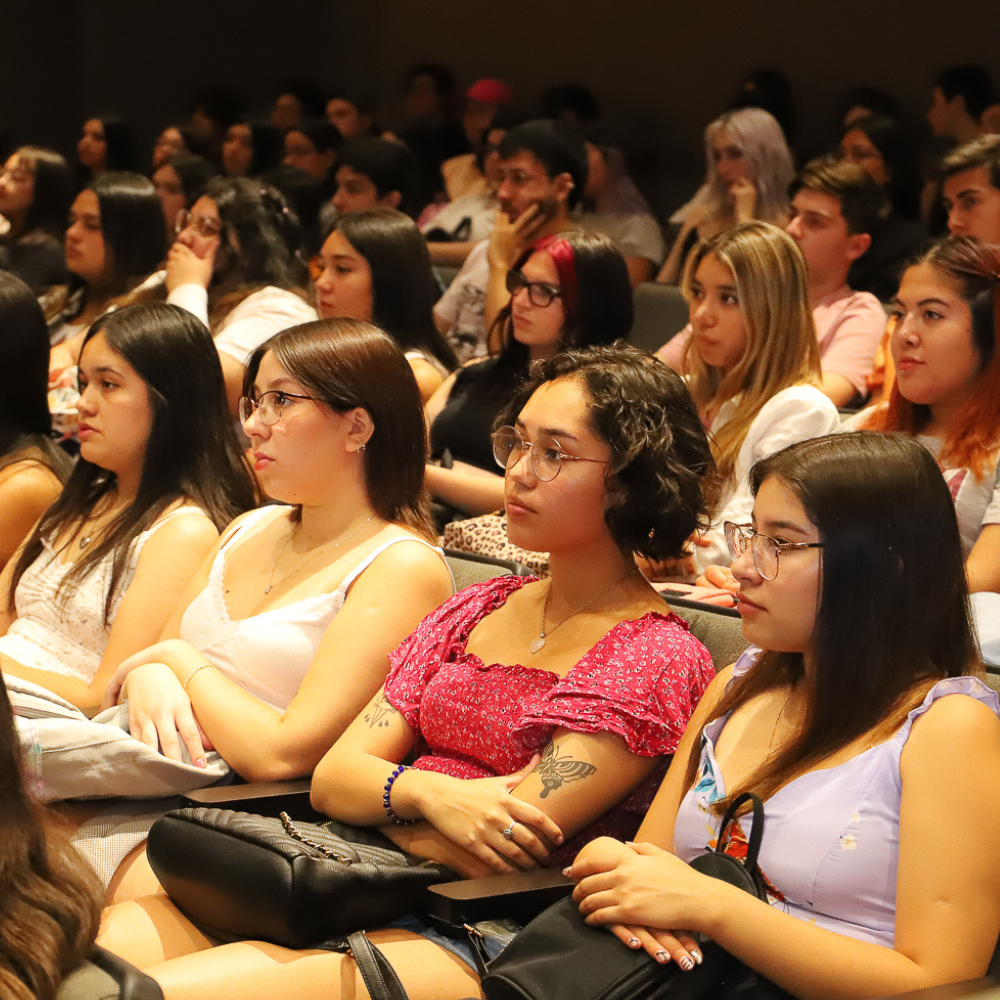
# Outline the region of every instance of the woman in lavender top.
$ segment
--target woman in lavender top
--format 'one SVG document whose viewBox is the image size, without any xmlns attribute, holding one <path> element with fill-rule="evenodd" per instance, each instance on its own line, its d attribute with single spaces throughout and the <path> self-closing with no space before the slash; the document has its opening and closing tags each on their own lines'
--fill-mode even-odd
<svg viewBox="0 0 1000 1000">
<path fill-rule="evenodd" d="M 708 687 L 634 845 L 601 838 L 584 847 L 569 872 L 578 882 L 574 896 L 589 923 L 607 926 L 623 943 L 690 970 L 702 957 L 693 932 L 702 932 L 795 997 L 872 997 L 982 976 L 1000 932 L 1000 857 L 988 844 L 1000 818 L 1000 708 L 996 695 L 975 677 L 979 653 L 971 633 L 960 540 L 951 498 L 933 458 L 909 437 L 853 433 L 801 442 L 757 463 L 750 478 L 755 499 L 752 525 L 728 527 L 745 636 L 755 645 Z M 685 864 L 714 844 L 725 805 L 745 789 L 764 799 L 766 822 L 759 862 L 769 891 L 767 902 L 700 874 Z M 739 855 L 752 826 L 745 813 L 728 852 Z"/>
</svg>

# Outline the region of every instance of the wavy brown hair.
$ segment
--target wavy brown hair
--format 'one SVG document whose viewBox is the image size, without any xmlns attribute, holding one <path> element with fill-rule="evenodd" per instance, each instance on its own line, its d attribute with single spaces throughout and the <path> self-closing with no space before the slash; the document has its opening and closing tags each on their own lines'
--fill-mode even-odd
<svg viewBox="0 0 1000 1000">
<path fill-rule="evenodd" d="M 85 960 L 94 943 L 99 925 L 103 888 L 93 871 L 71 846 L 66 836 L 55 830 L 44 830 L 40 810 L 30 797 L 24 778 L 22 752 L 5 686 L 0 684 L 0 895 L 0 996 L 10 1000 L 48 1000 L 54 998 L 63 979 Z"/>
<path fill-rule="evenodd" d="M 528 378 L 496 420 L 495 427 L 513 424 L 531 396 L 540 386 L 560 378 L 576 378 L 583 382 L 590 400 L 589 419 L 596 434 L 608 445 L 612 456 L 607 468 L 610 501 L 604 519 L 619 548 L 656 560 L 680 557 L 691 534 L 707 527 L 715 488 L 714 465 L 708 441 L 695 406 L 680 376 L 645 352 L 620 341 L 613 345 L 566 351 L 532 365 Z"/>
</svg>

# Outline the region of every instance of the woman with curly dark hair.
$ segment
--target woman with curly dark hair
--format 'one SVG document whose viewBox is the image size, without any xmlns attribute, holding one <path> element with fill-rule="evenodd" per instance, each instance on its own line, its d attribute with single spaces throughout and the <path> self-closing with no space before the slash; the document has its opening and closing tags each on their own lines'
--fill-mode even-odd
<svg viewBox="0 0 1000 1000">
<path fill-rule="evenodd" d="M 314 309 L 304 300 L 309 274 L 299 249 L 303 235 L 298 220 L 276 188 L 245 178 L 215 178 L 207 184 L 204 193 L 177 223 L 177 237 L 168 254 L 165 278 L 167 301 L 185 308 L 204 322 L 213 334 L 223 367 L 230 410 L 235 415 L 241 393 L 244 364 L 256 347 L 280 331 L 318 318 Z"/>
<path fill-rule="evenodd" d="M 637 571 L 633 549 L 653 558 L 675 557 L 707 514 L 701 486 L 713 463 L 696 409 L 679 377 L 635 348 L 620 346 L 564 353 L 540 363 L 501 417 L 493 446 L 504 471 L 511 541 L 550 552 L 550 580 L 507 576 L 467 588 L 432 612 L 392 655 L 386 683 L 318 765 L 313 777 L 312 803 L 339 820 L 373 828 L 406 851 L 448 864 L 466 878 L 567 863 L 587 840 L 609 829 L 629 840 L 712 672 L 710 657 Z M 123 925 L 144 944 L 122 953 L 142 963 L 179 956 L 150 970 L 169 996 L 354 996 L 356 970 L 349 957 L 317 951 L 300 953 L 245 942 L 216 948 L 161 899 L 147 911 L 141 899 L 118 907 L 108 925 Z M 408 916 L 373 935 L 413 996 L 457 998 L 476 992 L 471 952 Z M 510 935 L 485 928 L 491 951 Z M 419 754 L 412 768 L 397 766 L 415 750 Z M 161 946 L 149 952 L 150 936 Z"/>
</svg>

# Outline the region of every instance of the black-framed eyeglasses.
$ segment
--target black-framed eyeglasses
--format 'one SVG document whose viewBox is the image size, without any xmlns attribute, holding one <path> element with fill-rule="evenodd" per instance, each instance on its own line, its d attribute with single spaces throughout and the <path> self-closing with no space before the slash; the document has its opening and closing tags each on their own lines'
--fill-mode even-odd
<svg viewBox="0 0 1000 1000">
<path fill-rule="evenodd" d="M 241 397 L 239 403 L 239 416 L 241 423 L 246 423 L 256 411 L 262 423 L 267 426 L 273 426 L 283 417 L 285 410 L 297 400 L 304 400 L 317 401 L 314 397 L 277 390 L 271 390 L 261 394 L 257 399 L 246 396 Z"/>
<path fill-rule="evenodd" d="M 759 532 L 749 524 L 736 524 L 732 522 L 725 522 L 723 526 L 730 553 L 734 561 L 742 556 L 750 547 L 754 566 L 763 579 L 770 581 L 775 579 L 778 573 L 780 552 L 788 550 L 797 550 L 813 548 L 824 548 L 823 543 L 791 542 L 782 542 Z"/>
<path fill-rule="evenodd" d="M 551 481 L 557 476 L 564 461 L 581 461 L 606 464 L 608 460 L 588 458 L 566 454 L 554 437 L 547 435 L 540 436 L 534 443 L 524 439 L 515 427 L 509 425 L 498 428 L 492 436 L 494 458 L 500 466 L 506 470 L 512 469 L 520 459 L 526 449 L 529 453 L 532 471 L 538 480 L 545 482 Z"/>
<path fill-rule="evenodd" d="M 221 236 L 222 226 L 221 221 L 207 216 L 196 215 L 185 209 L 181 209 L 176 216 L 174 230 L 177 235 L 190 226 L 198 235 L 209 239 Z"/>
<path fill-rule="evenodd" d="M 529 300 L 533 305 L 543 308 L 548 307 L 555 298 L 561 297 L 561 290 L 545 282 L 530 282 L 520 270 L 509 270 L 506 276 L 506 288 L 512 297 L 520 290 L 527 289 Z"/>
</svg>

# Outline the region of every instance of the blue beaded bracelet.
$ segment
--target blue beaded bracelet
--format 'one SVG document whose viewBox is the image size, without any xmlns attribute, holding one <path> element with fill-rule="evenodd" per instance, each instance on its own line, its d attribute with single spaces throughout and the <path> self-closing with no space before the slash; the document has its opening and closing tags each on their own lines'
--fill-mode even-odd
<svg viewBox="0 0 1000 1000">
<path fill-rule="evenodd" d="M 418 821 L 415 819 L 404 819 L 399 817 L 393 810 L 390 803 L 391 788 L 396 779 L 408 768 L 404 765 L 398 765 L 389 777 L 384 787 L 383 800 L 383 807 L 385 812 L 394 824 L 401 825 L 410 825 Z"/>
</svg>

